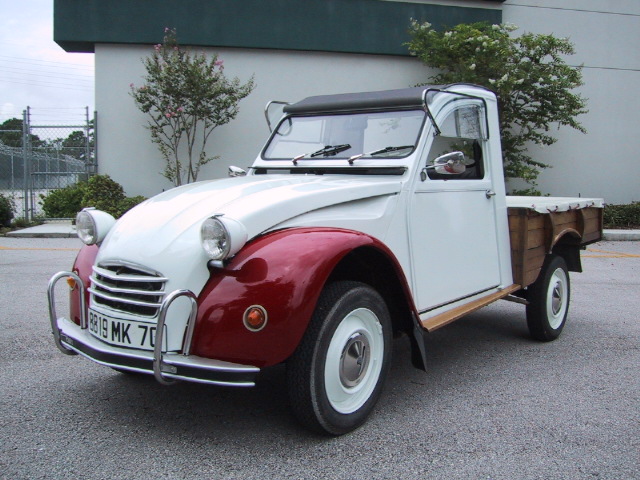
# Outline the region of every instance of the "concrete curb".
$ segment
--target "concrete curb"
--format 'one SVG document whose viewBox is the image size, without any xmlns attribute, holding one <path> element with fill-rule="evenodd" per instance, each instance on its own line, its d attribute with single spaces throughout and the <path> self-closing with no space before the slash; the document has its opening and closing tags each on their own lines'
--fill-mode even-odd
<svg viewBox="0 0 640 480">
<path fill-rule="evenodd" d="M 13 231 L 6 234 L 7 237 L 20 238 L 77 238 L 76 229 L 75 225 L 71 225 L 71 222 L 62 222 L 58 223 L 44 223 L 44 224 Z"/>
<path fill-rule="evenodd" d="M 604 230 L 603 235 L 603 240 L 608 241 L 640 241 L 640 230 Z"/>
</svg>

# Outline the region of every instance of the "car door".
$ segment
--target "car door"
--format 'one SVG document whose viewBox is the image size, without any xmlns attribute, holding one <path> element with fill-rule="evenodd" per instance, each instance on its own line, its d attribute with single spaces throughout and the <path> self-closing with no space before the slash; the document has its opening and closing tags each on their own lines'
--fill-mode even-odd
<svg viewBox="0 0 640 480">
<path fill-rule="evenodd" d="M 468 98 L 451 102 L 443 108 L 435 120 L 441 132 L 435 135 L 421 162 L 419 173 L 414 180 L 409 209 L 409 231 L 412 261 L 412 277 L 415 300 L 422 318 L 428 317 L 431 311 L 463 299 L 491 290 L 500 284 L 496 219 L 493 186 L 488 160 L 485 109 L 481 101 Z M 434 168 L 436 158 L 453 152 L 462 152 L 465 156 L 465 172 L 457 174 L 448 174 L 443 167 Z"/>
</svg>

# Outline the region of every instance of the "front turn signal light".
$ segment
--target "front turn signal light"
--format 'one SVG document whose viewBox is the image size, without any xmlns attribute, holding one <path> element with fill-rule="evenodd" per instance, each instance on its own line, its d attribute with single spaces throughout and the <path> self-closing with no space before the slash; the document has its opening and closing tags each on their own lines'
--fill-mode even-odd
<svg viewBox="0 0 640 480">
<path fill-rule="evenodd" d="M 268 319 L 268 315 L 266 309 L 263 307 L 258 305 L 254 305 L 246 309 L 243 318 L 243 323 L 247 329 L 253 332 L 257 332 L 261 330 L 266 326 Z"/>
</svg>

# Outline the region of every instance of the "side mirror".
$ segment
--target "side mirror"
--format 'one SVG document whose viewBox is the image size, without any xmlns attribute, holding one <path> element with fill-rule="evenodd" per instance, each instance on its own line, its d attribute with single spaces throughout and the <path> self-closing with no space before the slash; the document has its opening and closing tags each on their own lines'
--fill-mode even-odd
<svg viewBox="0 0 640 480">
<path fill-rule="evenodd" d="M 270 101 L 265 107 L 264 112 L 268 127 L 270 132 L 274 131 L 273 130 L 273 125 L 277 124 L 278 120 L 283 116 L 283 110 L 285 106 L 290 104 L 288 102 L 278 101 Z"/>
<path fill-rule="evenodd" d="M 435 169 L 436 173 L 444 175 L 451 175 L 464 173 L 466 170 L 466 160 L 463 152 L 455 151 L 440 156 L 435 159 L 433 165 L 429 165 L 422 169 L 421 174 L 421 180 L 425 181 L 427 177 L 427 169 Z"/>
<path fill-rule="evenodd" d="M 228 175 L 229 177 L 233 177 L 246 176 L 247 172 L 243 169 L 239 167 L 233 165 L 228 167 Z"/>
</svg>

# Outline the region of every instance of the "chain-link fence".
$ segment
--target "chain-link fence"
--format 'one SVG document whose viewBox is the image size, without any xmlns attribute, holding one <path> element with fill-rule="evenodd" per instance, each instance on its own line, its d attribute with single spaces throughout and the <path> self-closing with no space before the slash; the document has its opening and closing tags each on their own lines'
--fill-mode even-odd
<svg viewBox="0 0 640 480">
<path fill-rule="evenodd" d="M 31 220 L 37 217 L 46 217 L 40 200 L 53 190 L 66 187 L 86 179 L 97 171 L 95 113 L 93 119 L 89 119 L 89 112 L 87 107 L 83 121 L 73 125 L 39 125 L 32 123 L 32 109 L 28 108 L 23 113 L 23 119 L 11 119 L 0 125 L 0 194 L 12 200 L 15 210 L 15 217 Z"/>
</svg>

